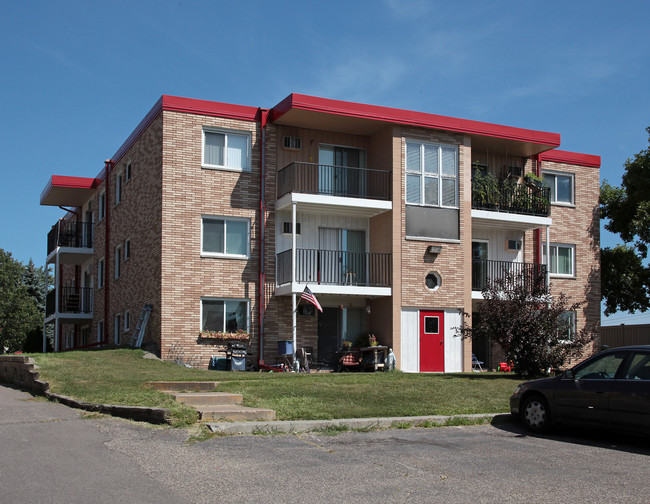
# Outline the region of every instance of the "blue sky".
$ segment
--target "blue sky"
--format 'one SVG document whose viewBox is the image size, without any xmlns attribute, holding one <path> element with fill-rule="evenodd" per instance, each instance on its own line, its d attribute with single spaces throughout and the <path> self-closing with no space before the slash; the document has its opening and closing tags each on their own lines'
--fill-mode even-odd
<svg viewBox="0 0 650 504">
<path fill-rule="evenodd" d="M 18 260 L 44 264 L 47 232 L 62 214 L 61 209 L 39 206 L 40 194 L 52 174 L 94 177 L 162 94 L 168 94 L 270 108 L 292 92 L 401 108 L 560 133 L 563 149 L 602 156 L 601 178 L 619 185 L 624 160 L 648 146 L 645 128 L 650 125 L 650 55 L 647 31 L 650 2 L 641 0 L 621 2 L 585 1 L 447 1 L 401 0 L 302 2 L 249 0 L 245 2 L 170 0 L 91 1 L 26 0 L 4 3 L 0 47 L 3 75 L 0 81 L 0 120 L 3 182 L 0 186 L 0 248 L 11 251 Z M 618 313 L 603 323 L 650 323 L 650 313 L 637 317 Z M 602 246 L 613 245 L 617 238 L 603 233 Z"/>
</svg>

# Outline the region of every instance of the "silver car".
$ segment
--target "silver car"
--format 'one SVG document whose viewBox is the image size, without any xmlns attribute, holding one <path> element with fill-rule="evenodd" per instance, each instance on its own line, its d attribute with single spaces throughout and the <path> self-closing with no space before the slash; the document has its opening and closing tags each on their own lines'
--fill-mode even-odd
<svg viewBox="0 0 650 504">
<path fill-rule="evenodd" d="M 574 424 L 610 427 L 650 435 L 650 344 L 610 349 L 599 353 L 566 371 L 560 376 L 529 381 L 519 384 L 510 399 L 510 410 L 513 415 L 519 417 L 527 429 L 534 432 L 545 432 L 554 424 Z"/>
</svg>

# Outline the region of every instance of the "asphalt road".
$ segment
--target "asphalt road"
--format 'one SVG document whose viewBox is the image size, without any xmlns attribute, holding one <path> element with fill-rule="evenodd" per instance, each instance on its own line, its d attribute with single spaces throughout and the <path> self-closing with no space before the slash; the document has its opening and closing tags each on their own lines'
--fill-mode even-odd
<svg viewBox="0 0 650 504">
<path fill-rule="evenodd" d="M 393 430 L 365 433 L 350 432 L 331 436 L 319 434 L 224 437 L 188 444 L 186 431 L 149 426 L 112 418 L 83 418 L 79 412 L 0 385 L 0 502 L 7 504 L 18 502 L 49 503 L 173 503 L 329 503 L 333 502 L 376 503 L 561 503 L 648 503 L 650 499 L 650 439 L 629 438 L 600 433 L 571 432 L 545 437 L 528 436 L 517 424 L 506 422 L 491 426 Z"/>
</svg>

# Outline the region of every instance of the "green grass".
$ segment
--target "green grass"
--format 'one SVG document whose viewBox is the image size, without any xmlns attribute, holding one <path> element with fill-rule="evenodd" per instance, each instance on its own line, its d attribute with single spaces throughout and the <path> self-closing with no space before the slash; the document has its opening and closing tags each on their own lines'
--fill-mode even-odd
<svg viewBox="0 0 650 504">
<path fill-rule="evenodd" d="M 160 361 L 142 358 L 142 350 L 116 350 L 68 352 L 55 354 L 32 354 L 40 368 L 41 378 L 50 383 L 51 391 L 87 402 L 170 408 L 174 426 L 190 425 L 198 420 L 196 411 L 175 401 L 170 395 L 159 392 L 146 385 L 147 381 L 201 381 L 214 380 L 220 382 L 217 390 L 242 393 L 245 405 L 274 409 L 279 420 L 322 419 L 433 415 L 456 415 L 478 413 L 497 413 L 508 411 L 508 399 L 518 382 L 515 377 L 493 373 L 431 374 L 409 374 L 398 372 L 381 373 L 304 374 L 282 373 L 236 373 L 191 369 Z"/>
</svg>

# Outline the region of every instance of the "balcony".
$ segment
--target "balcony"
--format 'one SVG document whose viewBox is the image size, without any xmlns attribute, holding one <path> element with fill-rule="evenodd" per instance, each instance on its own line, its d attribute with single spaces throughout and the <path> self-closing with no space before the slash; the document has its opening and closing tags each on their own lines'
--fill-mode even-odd
<svg viewBox="0 0 650 504">
<path fill-rule="evenodd" d="M 62 252 L 62 262 L 78 264 L 87 258 L 88 255 L 93 253 L 93 226 L 92 222 L 87 222 L 65 221 L 61 220 L 54 225 L 48 234 L 47 241 L 47 249 L 48 263 L 52 253 L 58 249 L 64 249 Z"/>
<path fill-rule="evenodd" d="M 371 253 L 308 249 L 296 249 L 296 283 L 362 287 L 391 287 L 391 253 Z M 276 278 L 278 286 L 292 282 L 292 260 L 291 249 L 277 254 Z"/>
<path fill-rule="evenodd" d="M 519 183 L 515 180 L 500 180 L 488 174 L 484 176 L 475 176 L 472 181 L 472 209 L 483 210 L 491 212 L 498 212 L 520 214 L 538 217 L 550 217 L 550 187 L 540 187 L 531 183 Z"/>
<path fill-rule="evenodd" d="M 285 167 L 278 172 L 278 180 L 277 195 L 278 199 L 287 194 L 295 192 L 306 194 L 352 198 L 373 199 L 387 201 L 391 200 L 391 173 L 385 171 L 310 163 L 294 162 Z"/>
<path fill-rule="evenodd" d="M 56 290 L 51 290 L 46 297 L 46 318 L 56 315 L 64 316 L 62 318 L 91 318 L 93 313 L 93 288 L 62 287 L 59 291 L 59 305 L 57 310 L 56 303 Z"/>
<path fill-rule="evenodd" d="M 504 289 L 509 290 L 523 286 L 524 289 L 534 295 L 539 295 L 547 293 L 547 268 L 545 264 L 526 263 L 506 261 L 486 260 L 474 260 L 472 266 L 472 291 L 482 291 L 489 281 L 493 282 L 500 281 L 504 283 Z"/>
</svg>

